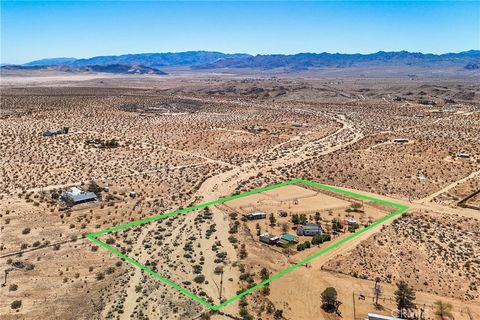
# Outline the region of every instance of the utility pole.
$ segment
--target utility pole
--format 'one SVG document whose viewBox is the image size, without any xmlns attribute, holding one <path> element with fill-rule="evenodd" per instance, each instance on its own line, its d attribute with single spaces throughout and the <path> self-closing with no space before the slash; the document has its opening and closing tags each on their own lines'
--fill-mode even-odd
<svg viewBox="0 0 480 320">
<path fill-rule="evenodd" d="M 223 269 L 221 273 L 220 289 L 220 295 L 219 299 L 220 301 L 222 300 L 222 296 L 223 282 L 223 273 L 224 275 Z"/>
<path fill-rule="evenodd" d="M 356 311 L 355 302 L 355 298 L 354 291 L 352 292 L 353 308 L 353 319 L 356 320 Z"/>
</svg>

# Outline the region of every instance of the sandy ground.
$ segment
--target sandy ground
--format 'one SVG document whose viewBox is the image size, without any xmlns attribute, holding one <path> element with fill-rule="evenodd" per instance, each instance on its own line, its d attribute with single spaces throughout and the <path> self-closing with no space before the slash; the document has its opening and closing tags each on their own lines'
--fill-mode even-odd
<svg viewBox="0 0 480 320">
<path fill-rule="evenodd" d="M 124 263 L 117 267 L 114 256 L 82 239 L 83 234 L 194 204 L 298 177 L 336 186 L 410 206 L 410 212 L 429 211 L 461 218 L 478 219 L 478 211 L 445 205 L 435 200 L 448 193 L 453 200 L 463 185 L 474 190 L 480 164 L 475 161 L 446 161 L 452 153 L 465 150 L 474 155 L 480 152 L 478 129 L 480 117 L 477 100 L 464 100 L 479 91 L 469 83 L 457 82 L 430 83 L 422 82 L 356 80 L 252 79 L 230 76 L 220 79 L 216 74 L 170 76 L 159 78 L 51 74 L 47 77 L 33 74 L 28 77 L 2 77 L 2 112 L 0 126 L 4 139 L 0 144 L 3 153 L 1 177 L 1 269 L 11 268 L 6 260 L 24 260 L 35 264 L 35 272 L 11 272 L 8 281 L 19 285 L 17 292 L 1 287 L 0 312 L 13 319 L 58 318 L 132 318 L 187 319 L 196 317 L 204 310 L 194 302 Z M 383 227 L 379 226 L 311 262 L 310 268 L 300 268 L 272 282 L 270 295 L 251 294 L 247 298 L 252 313 L 270 301 L 277 308 L 283 309 L 286 319 L 337 319 L 319 309 L 319 294 L 327 286 L 336 286 L 343 304 L 340 309 L 344 319 L 353 319 L 353 293 L 371 294 L 373 282 L 320 270 L 327 261 L 349 253 Z M 51 202 L 48 191 L 91 180 L 110 185 L 114 199 L 75 207 L 68 215 Z M 238 236 L 242 243 L 250 245 L 245 264 L 250 264 L 252 273 L 266 263 L 273 265 L 272 271 L 295 262 L 309 252 L 286 257 L 280 253 L 267 251 L 247 235 L 254 230 L 240 229 Z M 428 304 L 437 299 L 453 302 L 457 319 L 477 319 L 480 310 L 470 302 L 419 292 L 417 302 Z M 115 150 L 97 150 L 84 147 L 84 141 L 91 138 L 118 139 L 125 147 Z M 46 140 L 39 135 L 44 129 L 69 125 L 71 134 Z M 225 238 L 231 222 L 213 207 L 218 236 Z M 137 250 L 143 259 L 149 258 L 141 246 L 150 229 L 138 233 Z M 301 210 L 312 210 L 311 191 L 288 190 L 308 197 Z M 322 195 L 318 198 L 334 213 L 340 209 L 329 196 Z M 373 305 L 355 300 L 359 320 Z M 411 138 L 409 145 L 395 145 L 388 141 L 399 136 Z M 259 125 L 267 130 L 260 134 L 247 134 L 245 128 Z M 18 313 L 9 308 L 13 299 L 22 299 L 23 306 Z M 270 211 L 277 212 L 278 206 L 272 193 L 269 198 L 252 201 L 270 201 Z M 238 315 L 238 303 L 232 303 L 224 311 L 232 315 Z M 291 121 L 301 121 L 309 125 L 292 130 Z M 60 307 L 53 309 L 41 302 L 48 298 Z M 417 102 L 428 98 L 438 103 L 435 107 Z M 279 84 L 285 85 L 288 94 L 277 96 Z M 444 106 L 460 112 L 431 112 Z M 394 288 L 384 283 L 385 294 L 391 296 Z M 55 241 L 65 241 L 57 251 L 52 248 Z M 226 249 L 232 257 L 237 252 L 227 244 Z M 138 191 L 136 200 L 128 196 L 129 191 Z M 96 280 L 96 273 L 104 273 L 104 280 Z M 263 313 L 259 318 L 270 320 L 273 316 Z M 51 244 L 45 244 L 46 235 L 54 238 Z M 418 181 L 417 176 L 426 176 L 426 181 Z M 215 289 L 207 289 L 209 295 L 215 295 Z M 27 227 L 32 228 L 28 234 L 21 233 Z M 393 308 L 387 298 L 385 308 Z M 468 318 L 467 309 L 471 310 L 473 317 Z M 263 96 L 255 95 L 260 87 Z M 206 249 L 205 258 L 212 259 Z M 206 268 L 214 266 L 208 260 Z M 111 265 L 113 273 L 106 272 Z"/>
<path fill-rule="evenodd" d="M 333 209 L 344 208 L 348 208 L 351 204 L 350 202 L 335 198 L 322 193 L 307 189 L 294 185 L 290 185 L 281 188 L 268 191 L 264 193 L 254 195 L 230 201 L 225 204 L 235 209 L 245 213 L 249 213 L 256 209 L 265 210 L 270 213 L 273 212 L 278 213 L 279 210 L 287 210 L 292 213 L 313 212 L 311 211 L 320 210 L 324 211 Z"/>
</svg>

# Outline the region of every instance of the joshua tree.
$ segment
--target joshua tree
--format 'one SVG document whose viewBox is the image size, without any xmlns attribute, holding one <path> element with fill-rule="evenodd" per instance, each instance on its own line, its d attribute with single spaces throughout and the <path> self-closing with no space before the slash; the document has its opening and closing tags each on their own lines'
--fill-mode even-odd
<svg viewBox="0 0 480 320">
<path fill-rule="evenodd" d="M 305 224 L 308 222 L 307 219 L 306 215 L 304 214 L 300 214 L 299 219 L 300 224 L 304 225 Z"/>
<path fill-rule="evenodd" d="M 11 303 L 11 308 L 14 309 L 19 309 L 22 305 L 22 301 L 20 300 L 16 300 Z"/>
<path fill-rule="evenodd" d="M 100 195 L 101 189 L 95 181 L 91 181 L 89 185 L 87 190 L 90 192 L 92 192 L 98 195 L 99 193 Z"/>
<path fill-rule="evenodd" d="M 292 223 L 296 225 L 298 225 L 300 223 L 298 214 L 293 214 L 292 217 Z"/>
<path fill-rule="evenodd" d="M 269 272 L 265 267 L 261 269 L 260 274 L 261 277 L 263 281 L 269 278 Z"/>
<path fill-rule="evenodd" d="M 317 211 L 315 214 L 315 220 L 316 224 L 319 224 L 321 218 L 320 214 L 321 213 Z"/>
<path fill-rule="evenodd" d="M 240 315 L 242 320 L 254 319 L 253 318 L 250 314 L 249 314 L 247 309 L 243 307 L 241 308 L 240 309 L 239 313 Z"/>
<path fill-rule="evenodd" d="M 362 203 L 360 203 L 356 202 L 352 204 L 352 209 L 355 211 L 361 211 L 362 207 L 363 207 Z"/>
<path fill-rule="evenodd" d="M 413 289 L 408 286 L 404 281 L 400 281 L 397 285 L 397 289 L 394 294 L 396 300 L 398 313 L 400 318 L 404 318 L 408 316 L 408 315 L 416 306 L 414 302 L 416 297 L 415 298 L 415 293 Z"/>
<path fill-rule="evenodd" d="M 283 316 L 283 311 L 282 309 L 279 309 L 275 310 L 274 314 L 274 318 L 277 319 L 281 319 L 285 318 Z"/>
<path fill-rule="evenodd" d="M 326 233 L 329 234 L 331 234 L 332 228 L 331 224 L 327 223 L 328 224 L 325 224 Z"/>
<path fill-rule="evenodd" d="M 343 226 L 339 220 L 340 219 L 334 218 L 331 223 L 332 223 L 332 227 L 333 231 L 338 232 L 342 231 L 343 230 Z"/>
<path fill-rule="evenodd" d="M 441 320 L 449 319 L 453 319 L 452 310 L 453 308 L 451 304 L 447 302 L 444 302 L 440 300 L 434 302 L 435 310 L 435 314 L 440 317 Z"/>
<path fill-rule="evenodd" d="M 322 292 L 321 296 L 322 304 L 322 308 L 327 312 L 334 312 L 338 313 L 338 309 L 341 304 L 341 302 L 337 300 L 337 293 L 336 289 L 332 287 L 328 287 Z"/>
</svg>

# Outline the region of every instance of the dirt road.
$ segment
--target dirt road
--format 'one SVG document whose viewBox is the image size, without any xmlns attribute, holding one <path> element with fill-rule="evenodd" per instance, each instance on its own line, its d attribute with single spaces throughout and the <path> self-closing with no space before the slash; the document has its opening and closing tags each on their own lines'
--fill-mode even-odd
<svg viewBox="0 0 480 320">
<path fill-rule="evenodd" d="M 211 177 L 204 181 L 192 199 L 200 199 L 204 202 L 211 201 L 232 194 L 237 187 L 239 181 L 243 181 L 255 176 L 259 173 L 269 175 L 271 170 L 298 163 L 312 158 L 312 155 L 325 155 L 341 149 L 358 141 L 364 137 L 363 133 L 349 120 L 344 115 L 336 114 L 329 116 L 340 124 L 340 128 L 328 136 L 304 144 L 297 148 L 290 149 L 275 160 L 267 160 L 261 161 L 253 160 L 238 166 L 228 165 L 232 170 L 225 171 Z M 312 269 L 319 270 L 324 263 L 339 254 L 346 253 L 380 229 L 382 225 L 378 225 L 347 243 L 321 256 L 310 263 Z M 380 197 L 392 201 L 406 204 L 413 208 L 420 210 L 439 210 L 452 212 L 452 209 L 433 206 L 430 202 L 436 195 L 449 190 L 458 184 L 480 174 L 480 172 L 476 172 L 440 190 L 416 203 L 385 197 Z M 136 295 L 134 288 L 141 283 L 141 271 L 136 269 L 128 284 L 125 313 L 120 318 L 129 320 L 135 305 Z M 284 281 L 277 280 L 272 286 L 274 300 L 281 301 L 286 293 L 283 288 L 291 279 L 287 277 Z M 313 282 L 312 277 L 316 277 L 316 271 L 305 277 Z M 152 228 L 147 226 L 142 231 L 142 237 Z M 140 249 L 143 241 L 138 241 L 134 250 Z M 314 310 L 310 310 L 307 314 L 311 315 Z M 277 145 L 271 151 L 281 147 Z M 228 311 L 234 311 L 230 307 Z M 208 163 L 210 159 L 205 159 Z"/>
<path fill-rule="evenodd" d="M 355 128 L 353 123 L 348 120 L 342 115 L 329 116 L 338 121 L 341 126 L 337 131 L 323 138 L 308 143 L 296 150 L 289 152 L 278 160 L 261 162 L 251 161 L 235 167 L 231 170 L 220 173 L 205 180 L 191 200 L 199 198 L 204 202 L 212 201 L 234 192 L 238 182 L 249 178 L 256 175 L 260 172 L 266 173 L 269 169 L 282 167 L 288 164 L 297 163 L 309 158 L 307 151 L 316 150 L 320 150 L 322 154 L 327 154 L 340 149 L 357 141 L 363 137 L 360 131 Z M 125 311 L 121 316 L 121 320 L 129 320 L 135 307 L 136 296 L 135 287 L 141 283 L 142 275 L 140 269 L 136 268 L 127 285 L 127 297 L 125 303 Z M 145 236 L 154 226 L 152 225 L 146 225 L 143 229 L 133 248 L 133 252 L 139 250 Z"/>
</svg>

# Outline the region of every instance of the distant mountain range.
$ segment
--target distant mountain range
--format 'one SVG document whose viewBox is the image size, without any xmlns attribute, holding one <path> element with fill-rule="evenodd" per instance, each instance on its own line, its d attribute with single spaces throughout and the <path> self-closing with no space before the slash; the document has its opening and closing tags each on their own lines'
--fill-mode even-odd
<svg viewBox="0 0 480 320">
<path fill-rule="evenodd" d="M 187 51 L 189 52 L 169 53 L 156 53 L 130 54 L 115 56 L 99 56 L 86 59 L 62 58 L 45 59 L 29 62 L 23 66 L 56 65 L 84 66 L 97 65 L 123 64 L 126 65 L 139 65 L 157 68 L 175 66 L 190 66 L 207 64 L 226 59 L 236 59 L 250 57 L 248 54 L 226 54 L 218 52 L 198 51 Z"/>
<path fill-rule="evenodd" d="M 100 65 L 78 66 L 74 66 L 66 65 L 64 63 L 56 65 L 54 64 L 36 65 L 9 65 L 0 67 L 3 70 L 52 70 L 66 72 L 70 73 L 91 72 L 98 72 L 120 74 L 147 74 L 166 75 L 167 73 L 155 68 L 150 67 L 146 66 L 134 65 L 114 64 Z"/>
<path fill-rule="evenodd" d="M 285 68 L 293 71 L 298 70 L 305 70 L 315 68 L 346 68 L 353 67 L 407 65 L 407 66 L 416 65 L 425 66 L 429 65 L 434 66 L 456 65 L 461 68 L 474 68 L 474 66 L 480 64 L 480 51 L 475 50 L 458 53 L 450 53 L 438 55 L 433 54 L 413 53 L 405 51 L 397 52 L 385 52 L 381 51 L 373 54 L 361 54 L 301 53 L 293 55 L 259 55 L 246 57 L 225 59 L 193 67 L 199 69 L 238 68 L 272 69 L 279 68 Z"/>
<path fill-rule="evenodd" d="M 39 66 L 58 65 L 68 65 L 68 64 L 77 60 L 76 58 L 50 58 L 46 59 L 38 60 L 23 64 L 22 66 L 28 66 L 26 67 L 35 66 Z"/>
<path fill-rule="evenodd" d="M 220 52 L 194 51 L 174 53 L 156 53 L 130 54 L 115 56 L 99 56 L 86 59 L 64 58 L 56 58 L 33 61 L 20 66 L 3 66 L 2 69 L 53 69 L 74 72 L 86 71 L 120 73 L 149 74 L 167 74 L 158 68 L 182 67 L 196 70 L 219 69 L 246 69 L 269 70 L 280 69 L 289 72 L 323 69 L 378 68 L 418 67 L 436 70 L 448 69 L 469 72 L 479 72 L 480 64 L 480 50 L 471 50 L 459 53 L 435 54 L 414 53 L 405 51 L 395 52 L 380 52 L 369 54 L 309 53 L 301 53 L 292 55 L 276 54 L 261 55 L 237 54 L 225 54 Z"/>
</svg>

